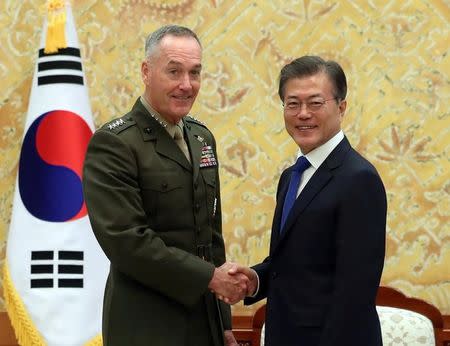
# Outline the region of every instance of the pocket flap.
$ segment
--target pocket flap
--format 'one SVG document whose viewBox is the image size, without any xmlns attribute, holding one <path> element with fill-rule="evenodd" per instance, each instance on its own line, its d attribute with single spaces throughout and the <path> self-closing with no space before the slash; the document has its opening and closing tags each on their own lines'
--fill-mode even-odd
<svg viewBox="0 0 450 346">
<path fill-rule="evenodd" d="M 159 192 L 166 192 L 171 191 L 178 188 L 181 188 L 181 183 L 177 176 L 171 172 L 172 173 L 146 175 L 141 177 L 141 189 L 153 190 Z"/>
</svg>

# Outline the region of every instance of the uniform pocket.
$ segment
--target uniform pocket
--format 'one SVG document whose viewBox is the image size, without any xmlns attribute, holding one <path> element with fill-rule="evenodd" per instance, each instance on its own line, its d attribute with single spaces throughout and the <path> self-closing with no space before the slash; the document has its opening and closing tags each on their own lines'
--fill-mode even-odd
<svg viewBox="0 0 450 346">
<path fill-rule="evenodd" d="M 156 230 L 169 229 L 177 228 L 179 225 L 176 224 L 179 219 L 172 216 L 177 215 L 181 218 L 179 211 L 181 208 L 186 207 L 186 196 L 181 179 L 176 173 L 172 172 L 167 173 L 149 174 L 141 176 L 140 182 L 142 199 L 149 224 L 156 228 Z"/>
</svg>

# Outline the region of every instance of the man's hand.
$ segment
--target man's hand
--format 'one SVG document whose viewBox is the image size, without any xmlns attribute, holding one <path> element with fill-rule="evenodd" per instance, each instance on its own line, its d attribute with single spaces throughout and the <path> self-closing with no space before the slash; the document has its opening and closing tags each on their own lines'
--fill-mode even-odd
<svg viewBox="0 0 450 346">
<path fill-rule="evenodd" d="M 245 275 L 248 279 L 246 296 L 252 296 L 255 294 L 256 290 L 258 287 L 258 278 L 256 273 L 253 269 L 235 263 L 234 262 L 228 272 L 228 274 L 233 276 L 240 275 Z"/>
<path fill-rule="evenodd" d="M 228 272 L 234 267 L 239 265 L 232 263 L 224 263 L 221 267 L 215 268 L 213 276 L 208 286 L 209 289 L 216 294 L 218 298 L 229 304 L 234 304 L 238 302 L 243 299 L 246 295 L 248 290 L 248 286 L 250 283 L 248 277 L 243 274 L 237 272 L 230 276 Z"/>
<path fill-rule="evenodd" d="M 225 346 L 239 346 L 239 345 L 236 340 L 231 330 L 225 330 L 224 333 Z"/>
</svg>

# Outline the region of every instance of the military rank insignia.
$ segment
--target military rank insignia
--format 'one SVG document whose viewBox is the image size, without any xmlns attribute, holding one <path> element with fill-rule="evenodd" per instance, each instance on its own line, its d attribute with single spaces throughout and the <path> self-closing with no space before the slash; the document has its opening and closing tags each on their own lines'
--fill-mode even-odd
<svg viewBox="0 0 450 346">
<path fill-rule="evenodd" d="M 208 167 L 213 166 L 217 166 L 217 162 L 213 151 L 212 146 L 206 144 L 208 143 L 204 142 L 201 151 L 200 168 Z"/>
</svg>

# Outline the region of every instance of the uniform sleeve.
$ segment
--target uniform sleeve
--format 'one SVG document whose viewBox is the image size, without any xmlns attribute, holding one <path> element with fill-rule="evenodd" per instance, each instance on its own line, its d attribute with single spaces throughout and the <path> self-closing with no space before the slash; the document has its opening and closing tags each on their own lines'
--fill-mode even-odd
<svg viewBox="0 0 450 346">
<path fill-rule="evenodd" d="M 212 254 L 214 264 L 218 267 L 226 261 L 225 246 L 222 231 L 222 224 L 221 201 L 220 188 L 219 165 L 217 157 L 216 143 L 214 138 L 211 133 L 212 141 L 217 164 L 216 175 L 215 209 L 215 214 L 212 221 Z"/>
<path fill-rule="evenodd" d="M 349 340 L 348 335 L 354 335 L 354 333 L 364 333 L 364 328 L 358 328 L 358 322 L 363 326 L 375 322 L 362 320 L 355 316 L 368 316 L 367 310 L 374 305 L 383 267 L 385 251 L 385 231 L 387 206 L 385 190 L 382 182 L 376 171 L 367 169 L 351 177 L 347 183 L 348 188 L 337 212 L 336 247 L 336 266 L 335 287 L 331 305 L 325 321 L 324 328 L 319 346 L 328 346 L 344 344 Z M 358 340 L 365 339 L 362 335 Z"/>
<path fill-rule="evenodd" d="M 167 246 L 154 230 L 149 227 L 141 198 L 138 182 L 138 167 L 132 151 L 121 139 L 117 134 L 101 130 L 96 132 L 89 144 L 84 166 L 83 177 L 83 189 L 91 225 L 100 245 L 111 262 L 113 267 L 144 285 L 186 306 L 193 306 L 206 291 L 213 274 L 214 266 L 187 252 L 175 247 Z"/>
<path fill-rule="evenodd" d="M 219 166 L 217 166 L 216 177 L 216 212 L 212 221 L 213 226 L 212 235 L 212 252 L 214 265 L 218 267 L 223 264 L 226 260 L 225 248 L 223 236 L 222 231 L 222 223 L 221 202 L 220 187 Z M 231 314 L 231 310 L 229 305 L 220 300 L 218 300 L 224 330 L 232 330 Z M 216 143 L 214 138 L 211 133 L 214 152 L 218 164 L 218 159 L 216 147 Z"/>
</svg>

